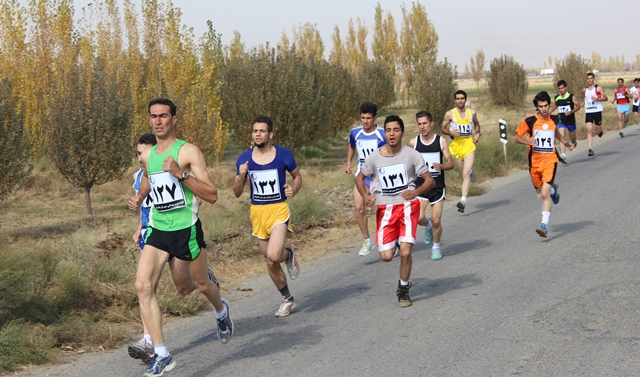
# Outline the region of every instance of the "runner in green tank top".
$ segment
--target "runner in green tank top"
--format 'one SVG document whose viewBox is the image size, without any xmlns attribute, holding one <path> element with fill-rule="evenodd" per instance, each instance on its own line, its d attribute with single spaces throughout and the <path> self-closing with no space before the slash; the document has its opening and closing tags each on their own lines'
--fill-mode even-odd
<svg viewBox="0 0 640 377">
<path fill-rule="evenodd" d="M 167 258 L 171 256 L 189 262 L 189 271 L 198 291 L 207 297 L 214 307 L 217 324 L 217 336 L 224 343 L 228 342 L 233 334 L 233 324 L 231 320 L 227 301 L 221 298 L 217 286 L 208 278 L 206 248 L 200 222 L 197 217 L 198 207 L 196 196 L 212 204 L 217 201 L 217 190 L 207 171 L 204 155 L 196 146 L 177 139 L 174 132 L 177 119 L 175 105 L 170 100 L 161 98 L 151 101 L 148 108 L 150 124 L 157 139 L 157 146 L 142 153 L 139 159 L 145 167 L 138 194 L 129 200 L 129 207 L 136 211 L 149 192 L 153 196 L 154 206 L 151 213 L 150 224 L 138 265 L 135 284 L 139 299 L 141 316 L 149 330 L 154 346 L 154 356 L 149 360 L 147 370 L 144 376 L 158 376 L 175 368 L 176 364 L 165 343 L 162 328 L 162 315 L 157 301 L 155 284 L 162 273 Z"/>
</svg>

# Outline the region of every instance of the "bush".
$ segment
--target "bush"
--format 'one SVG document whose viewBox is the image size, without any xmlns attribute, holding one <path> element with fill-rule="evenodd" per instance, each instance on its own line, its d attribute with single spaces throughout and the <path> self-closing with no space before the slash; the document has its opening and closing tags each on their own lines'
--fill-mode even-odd
<svg viewBox="0 0 640 377">
<path fill-rule="evenodd" d="M 361 66 L 358 74 L 357 85 L 358 101 L 359 103 L 367 101 L 375 103 L 381 108 L 392 104 L 395 100 L 395 92 L 394 77 L 386 65 L 382 62 L 369 60 Z"/>
<path fill-rule="evenodd" d="M 324 198 L 312 192 L 306 190 L 304 191 L 300 191 L 294 198 L 289 201 L 290 205 L 291 217 L 294 222 L 309 222 L 316 223 L 324 220 L 328 220 L 332 219 L 334 209 L 325 202 Z"/>
<path fill-rule="evenodd" d="M 445 114 L 452 106 L 454 95 L 458 88 L 456 80 L 457 74 L 455 70 L 445 58 L 445 62 L 435 63 L 424 67 L 420 71 L 421 73 L 414 78 L 415 96 L 419 109 L 431 112 L 434 121 L 435 127 L 439 127 L 442 123 Z"/>
<path fill-rule="evenodd" d="M 582 58 L 581 56 L 571 52 L 557 65 L 556 72 L 554 75 L 554 89 L 558 80 L 564 80 L 567 82 L 567 86 L 569 90 L 577 99 L 580 102 L 584 100 L 584 90 L 581 89 L 585 87 L 586 75 L 590 70 L 589 64 L 587 64 L 586 59 Z"/>
<path fill-rule="evenodd" d="M 45 333 L 43 326 L 34 326 L 27 324 L 22 321 L 12 321 L 0 329 L 0 369 L 12 371 L 20 366 L 44 364 L 52 360 L 52 355 L 53 339 Z"/>
<path fill-rule="evenodd" d="M 504 55 L 499 58 L 494 58 L 491 63 L 487 84 L 491 98 L 495 104 L 509 106 L 514 108 L 522 106 L 527 92 L 528 84 L 526 73 L 521 64 L 517 63 L 514 58 Z"/>
</svg>

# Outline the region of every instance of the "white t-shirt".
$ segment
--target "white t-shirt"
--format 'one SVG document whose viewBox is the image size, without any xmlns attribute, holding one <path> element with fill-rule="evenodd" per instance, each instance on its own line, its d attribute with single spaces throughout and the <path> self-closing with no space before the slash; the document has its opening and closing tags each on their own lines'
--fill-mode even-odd
<svg viewBox="0 0 640 377">
<path fill-rule="evenodd" d="M 634 86 L 630 88 L 630 93 L 633 100 L 633 105 L 636 106 L 640 106 L 640 96 L 638 97 L 634 97 L 637 96 L 639 93 L 640 95 L 640 91 Z"/>
</svg>

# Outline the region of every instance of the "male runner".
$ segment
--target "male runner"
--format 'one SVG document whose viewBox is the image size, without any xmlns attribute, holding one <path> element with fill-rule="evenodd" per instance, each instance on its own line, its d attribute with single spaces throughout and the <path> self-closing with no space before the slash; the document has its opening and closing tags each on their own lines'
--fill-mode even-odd
<svg viewBox="0 0 640 377">
<path fill-rule="evenodd" d="M 581 105 L 573 94 L 567 91 L 567 84 L 565 80 L 558 80 L 557 85 L 559 93 L 555 98 L 553 107 L 550 111 L 552 114 L 557 108 L 558 110 L 559 122 L 557 126 L 560 133 L 564 138 L 566 130 L 568 130 L 571 141 L 575 148 L 577 144 L 576 135 L 576 125 L 575 114 L 581 107 Z M 560 160 L 563 164 L 567 163 L 564 144 L 560 144 Z"/>
<path fill-rule="evenodd" d="M 345 173 L 350 174 L 352 173 L 351 161 L 356 152 L 358 157 L 358 165 L 355 175 L 357 176 L 365 159 L 374 151 L 386 144 L 386 140 L 384 136 L 384 129 L 380 127 L 376 124 L 377 105 L 370 102 L 365 102 L 360 105 L 360 118 L 362 125 L 352 129 L 349 136 L 349 143 L 347 153 L 347 162 Z M 359 252 L 359 256 L 365 256 L 369 254 L 372 246 L 368 226 L 368 221 L 365 210 L 365 200 L 354 185 L 353 193 L 356 219 L 364 239 L 363 244 Z M 369 177 L 365 181 L 365 186 L 369 188 L 370 182 Z"/>
<path fill-rule="evenodd" d="M 617 87 L 615 91 L 615 96 L 611 103 L 617 103 L 617 113 L 619 130 L 619 136 L 624 137 L 623 129 L 627 124 L 630 111 L 630 105 L 631 96 L 628 90 L 624 85 L 624 78 L 617 78 Z"/>
<path fill-rule="evenodd" d="M 169 262 L 169 266 L 174 283 L 179 293 L 183 295 L 187 295 L 197 288 L 196 287 L 189 273 L 189 263 L 175 258 L 170 258 Z M 128 349 L 129 356 L 147 363 L 154 354 L 154 348 L 150 333 L 143 320 L 143 337 L 137 342 L 129 344 Z M 145 236 L 148 228 L 150 212 L 153 205 L 153 201 L 151 195 L 146 196 L 140 206 L 140 214 L 137 228 L 132 238 L 137 243 L 142 251 L 144 248 Z M 136 150 L 140 168 L 134 175 L 134 191 L 138 194 L 144 171 L 144 167 L 140 157 L 147 150 L 156 145 L 156 137 L 152 134 L 143 134 L 138 140 Z M 207 264 L 208 273 L 208 277 L 220 290 L 220 285 L 211 266 Z M 156 289 L 160 280 L 156 281 L 154 289 Z"/>
<path fill-rule="evenodd" d="M 456 106 L 445 114 L 442 126 L 442 134 L 451 136 L 453 140 L 449 146 L 450 153 L 456 158 L 458 167 L 463 179 L 462 188 L 462 195 L 460 200 L 457 204 L 458 211 L 463 213 L 465 209 L 471 183 L 476 181 L 476 177 L 473 171 L 473 167 L 476 147 L 475 145 L 482 134 L 475 110 L 465 107 L 467 96 L 466 92 L 462 90 L 458 90 L 454 96 Z M 472 135 L 472 130 L 476 133 Z"/>
<path fill-rule="evenodd" d="M 240 197 L 249 176 L 251 207 L 250 211 L 253 235 L 257 237 L 260 248 L 265 259 L 270 277 L 282 296 L 281 304 L 274 316 L 281 317 L 288 316 L 295 306 L 295 301 L 289 290 L 286 277 L 281 267 L 281 263 L 285 261 L 291 280 L 297 279 L 299 272 L 299 266 L 292 247 L 286 246 L 287 234 L 290 230 L 290 211 L 286 200 L 294 197 L 300 189 L 302 184 L 302 178 L 293 155 L 289 149 L 272 144 L 273 132 L 273 124 L 271 119 L 265 116 L 259 116 L 254 119 L 252 131 L 252 140 L 255 146 L 239 155 L 236 163 L 237 173 L 233 186 L 233 190 L 236 197 Z M 287 183 L 287 171 L 293 179 L 293 187 Z"/>
<path fill-rule="evenodd" d="M 593 146 L 593 141 L 594 123 L 595 125 L 595 132 L 600 137 L 604 134 L 601 128 L 602 122 L 603 102 L 608 100 L 608 98 L 601 87 L 595 84 L 595 75 L 590 71 L 587 75 L 587 86 L 585 89 L 585 121 L 587 130 L 588 156 L 591 157 L 596 155 L 592 148 Z"/>
<path fill-rule="evenodd" d="M 640 101 L 640 78 L 634 78 L 634 86 L 630 88 L 630 93 L 633 101 L 632 110 L 634 116 L 634 120 L 638 130 L 640 127 L 640 115 L 639 111 Z"/>
<path fill-rule="evenodd" d="M 137 210 L 146 196 L 151 193 L 154 205 L 152 209 L 144 247 L 139 260 L 135 286 L 139 297 L 141 316 L 150 333 L 154 346 L 154 356 L 149 360 L 147 370 L 144 376 L 161 376 L 164 372 L 174 369 L 176 364 L 165 343 L 161 324 L 162 316 L 157 300 L 155 286 L 169 257 L 174 257 L 188 262 L 190 274 L 197 289 L 212 303 L 217 321 L 217 336 L 224 343 L 229 342 L 234 330 L 227 301 L 221 298 L 216 285 L 208 279 L 206 248 L 201 224 L 197 216 L 198 206 L 196 195 L 203 200 L 213 204 L 217 201 L 217 190 L 207 171 L 204 155 L 196 146 L 176 138 L 175 127 L 177 122 L 176 107 L 171 100 L 160 98 L 151 101 L 148 108 L 150 124 L 157 139 L 157 145 L 142 153 L 140 158 L 144 167 L 143 177 L 138 194 L 129 200 L 129 208 Z"/>
<path fill-rule="evenodd" d="M 537 110 L 537 114 L 524 119 L 522 123 L 516 128 L 515 142 L 527 146 L 529 153 L 529 168 L 532 182 L 538 196 L 542 201 L 542 223 L 535 231 L 542 237 L 547 237 L 548 227 L 552 204 L 558 204 L 560 196 L 558 190 L 558 185 L 554 182 L 558 160 L 555 142 L 556 138 L 570 150 L 573 149 L 573 143 L 564 140 L 549 113 L 551 99 L 547 92 L 543 91 L 534 96 L 533 103 Z"/>
<path fill-rule="evenodd" d="M 412 305 L 409 293 L 411 286 L 409 281 L 412 265 L 412 248 L 415 243 L 417 225 L 420 212 L 420 202 L 417 197 L 433 188 L 435 183 L 420 153 L 408 147 L 402 145 L 402 138 L 404 134 L 404 124 L 401 118 L 396 115 L 390 115 L 385 120 L 385 137 L 388 144 L 373 152 L 367 157 L 356 178 L 356 186 L 368 206 L 377 204 L 376 219 L 376 243 L 382 261 L 387 262 L 392 261 L 397 243 L 400 247 L 400 278 L 397 290 L 398 303 L 402 307 L 407 307 Z M 418 176 L 422 177 L 424 181 L 420 187 L 415 187 L 415 181 Z M 370 189 L 366 187 L 364 183 L 366 176 L 371 178 Z"/>
<path fill-rule="evenodd" d="M 424 237 L 424 241 L 427 245 L 433 242 L 431 260 L 438 260 L 442 259 L 440 247 L 440 242 L 443 229 L 441 222 L 441 216 L 446 196 L 445 175 L 444 171 L 454 169 L 454 164 L 453 159 L 448 148 L 447 140 L 439 135 L 433 133 L 433 119 L 431 113 L 425 111 L 421 111 L 416 114 L 416 118 L 420 134 L 415 139 L 411 139 L 409 145 L 421 154 L 435 183 L 435 187 L 429 191 L 418 196 L 421 204 L 420 211 L 419 225 L 425 226 Z M 431 203 L 432 211 L 432 219 L 426 218 L 426 206 Z M 422 178 L 418 177 L 414 183 L 419 187 L 422 183 Z M 443 165 L 443 159 L 447 160 Z"/>
</svg>

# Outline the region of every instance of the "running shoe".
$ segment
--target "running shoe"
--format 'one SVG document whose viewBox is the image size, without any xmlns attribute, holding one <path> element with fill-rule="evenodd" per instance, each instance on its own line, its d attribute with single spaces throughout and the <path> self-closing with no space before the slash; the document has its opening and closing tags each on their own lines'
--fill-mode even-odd
<svg viewBox="0 0 640 377">
<path fill-rule="evenodd" d="M 224 317 L 217 320 L 217 336 L 219 340 L 223 343 L 227 343 L 231 338 L 233 334 L 234 330 L 234 326 L 233 322 L 230 317 L 230 310 L 229 305 L 226 299 L 222 298 L 222 303 L 226 309 L 226 313 Z"/>
<path fill-rule="evenodd" d="M 130 357 L 134 359 L 138 359 L 145 363 L 148 363 L 155 353 L 152 345 L 148 344 L 144 338 L 141 338 L 138 342 L 129 344 L 128 349 L 128 353 Z"/>
<path fill-rule="evenodd" d="M 471 169 L 470 172 L 470 180 L 472 183 L 477 181 L 475 180 L 477 179 L 473 169 Z"/>
<path fill-rule="evenodd" d="M 148 367 L 143 377 L 148 377 L 163 376 L 164 372 L 173 370 L 177 364 L 174 360 L 171 355 L 164 357 L 160 357 L 155 353 L 148 363 Z"/>
<path fill-rule="evenodd" d="M 294 280 L 299 276 L 300 269 L 292 247 L 288 246 L 284 248 L 287 250 L 289 255 L 289 259 L 286 262 L 287 269 L 290 277 L 293 281 Z"/>
<path fill-rule="evenodd" d="M 624 138 L 624 134 L 623 131 L 620 131 L 619 134 L 620 137 L 623 138 Z"/>
<path fill-rule="evenodd" d="M 551 196 L 552 201 L 554 205 L 559 203 L 560 195 L 559 196 L 558 184 L 554 182 L 552 186 L 555 190 L 555 193 L 552 195 Z"/>
<path fill-rule="evenodd" d="M 207 264 L 208 274 L 208 279 L 214 283 L 217 287 L 218 289 L 218 293 L 220 293 L 220 284 L 217 278 L 214 273 L 212 266 L 208 265 Z"/>
<path fill-rule="evenodd" d="M 400 248 L 399 246 L 395 246 L 395 249 L 393 257 L 395 258 L 399 256 L 400 254 Z"/>
<path fill-rule="evenodd" d="M 591 157 L 595 155 L 595 152 L 591 149 L 589 149 L 588 152 L 588 157 Z"/>
<path fill-rule="evenodd" d="M 573 140 L 571 141 L 574 147 L 575 150 L 576 146 L 577 148 L 578 142 L 577 140 Z"/>
<path fill-rule="evenodd" d="M 559 159 L 562 164 L 566 164 L 568 163 L 566 157 L 566 153 L 565 155 L 564 153 L 559 155 Z"/>
<path fill-rule="evenodd" d="M 598 137 L 602 137 L 603 135 L 603 131 L 602 130 L 598 133 Z"/>
<path fill-rule="evenodd" d="M 409 291 L 413 283 L 409 282 L 407 286 L 402 286 L 400 282 L 401 281 L 398 282 L 397 295 L 400 308 L 401 307 L 408 307 L 412 305 L 412 302 L 410 298 Z"/>
<path fill-rule="evenodd" d="M 425 228 L 424 233 L 423 239 L 425 244 L 429 244 L 433 242 L 433 228 Z M 432 220 L 430 219 L 429 219 L 430 221 Z"/>
<path fill-rule="evenodd" d="M 434 260 L 441 260 L 442 258 L 440 247 L 433 247 L 432 250 L 431 259 Z"/>
<path fill-rule="evenodd" d="M 457 203 L 458 212 L 464 213 L 464 212 L 466 205 L 466 204 L 461 201 Z"/>
<path fill-rule="evenodd" d="M 291 311 L 295 306 L 295 302 L 293 297 L 291 296 L 292 297 L 282 299 L 282 302 L 278 310 L 275 314 L 276 317 L 284 317 L 289 315 Z"/>
<path fill-rule="evenodd" d="M 547 225 L 543 223 L 538 227 L 536 228 L 536 232 L 542 237 L 546 238 L 548 232 Z"/>
<path fill-rule="evenodd" d="M 370 254 L 370 251 L 372 247 L 372 243 L 370 239 L 367 239 L 363 241 L 363 244 L 359 252 L 359 256 L 366 256 Z"/>
</svg>

